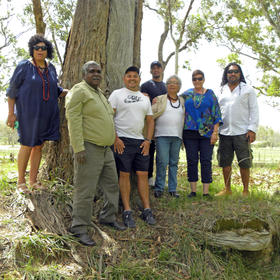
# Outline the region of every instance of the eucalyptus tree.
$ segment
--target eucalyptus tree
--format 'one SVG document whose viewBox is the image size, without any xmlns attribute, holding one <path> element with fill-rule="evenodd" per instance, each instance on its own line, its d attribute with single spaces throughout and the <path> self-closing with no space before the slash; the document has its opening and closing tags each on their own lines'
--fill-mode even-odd
<svg viewBox="0 0 280 280">
<path fill-rule="evenodd" d="M 25 54 L 16 45 L 18 38 L 25 32 L 23 31 L 18 32 L 17 30 L 13 30 L 12 26 L 17 14 L 14 8 L 14 3 L 8 0 L 0 0 L 0 92 L 4 92 L 8 85 L 9 76 L 11 71 L 15 65 L 17 57 Z"/>
<path fill-rule="evenodd" d="M 24 15 L 22 16 L 22 20 L 24 24 L 31 27 L 36 29 L 36 33 L 41 33 L 51 38 L 56 50 L 55 62 L 59 62 L 59 69 L 62 69 L 63 63 L 63 58 L 67 40 L 69 34 L 76 5 L 77 1 L 73 0 L 32 0 L 32 3 L 27 4 L 24 10 Z"/>
<path fill-rule="evenodd" d="M 162 64 L 164 69 L 172 57 L 175 57 L 175 73 L 178 74 L 179 64 L 179 53 L 183 51 L 189 51 L 198 48 L 200 40 L 203 39 L 211 40 L 212 36 L 212 32 L 211 31 L 213 27 L 211 23 L 209 24 L 207 20 L 211 12 L 212 5 L 210 6 L 208 2 L 203 6 L 201 5 L 201 1 L 195 0 L 163 0 L 151 1 L 152 0 L 145 2 L 145 7 L 155 12 L 162 20 L 165 28 L 160 36 L 158 47 L 158 59 Z M 168 39 L 170 39 L 173 43 L 174 49 L 165 56 L 164 53 L 165 46 Z"/>
<path fill-rule="evenodd" d="M 224 26 L 216 34 L 219 44 L 223 45 L 230 49 L 233 53 L 248 57 L 257 62 L 257 67 L 263 71 L 262 82 L 263 86 L 259 87 L 260 92 L 269 96 L 280 96 L 280 0 L 227 0 L 209 1 L 206 0 L 207 4 L 213 5 L 220 10 L 221 16 L 217 21 Z"/>
<path fill-rule="evenodd" d="M 101 87 L 107 96 L 114 89 L 122 87 L 122 79 L 125 69 L 132 64 L 140 67 L 140 46 L 141 30 L 142 12 L 143 0 L 137 0 L 130 1 L 124 0 L 98 1 L 100 0 L 78 0 L 75 11 L 71 28 L 67 42 L 61 78 L 63 87 L 69 89 L 76 83 L 82 81 L 82 65 L 89 60 L 94 60 L 100 64 L 102 69 L 102 82 Z M 68 132 L 65 117 L 64 104 L 62 101 L 60 105 L 61 129 L 61 140 L 57 143 L 52 143 L 48 145 L 45 163 L 44 170 L 47 175 L 52 171 L 56 171 L 55 175 L 62 179 L 71 181 L 73 176 L 72 161 L 72 155 L 70 151 Z"/>
</svg>

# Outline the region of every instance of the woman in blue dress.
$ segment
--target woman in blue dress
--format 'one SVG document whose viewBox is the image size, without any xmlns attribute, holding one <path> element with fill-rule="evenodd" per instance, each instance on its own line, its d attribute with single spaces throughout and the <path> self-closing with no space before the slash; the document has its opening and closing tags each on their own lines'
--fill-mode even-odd
<svg viewBox="0 0 280 280">
<path fill-rule="evenodd" d="M 53 47 L 50 41 L 46 40 L 42 35 L 33 35 L 28 42 L 29 52 L 31 59 L 21 61 L 17 66 L 10 81 L 9 87 L 7 91 L 9 111 L 7 121 L 9 127 L 14 128 L 17 121 L 20 146 L 18 157 L 18 190 L 23 193 L 29 193 L 34 189 L 43 189 L 43 186 L 37 182 L 37 175 L 41 159 L 43 143 L 47 140 L 57 141 L 59 138 L 59 118 L 58 97 L 66 95 L 67 91 L 58 86 L 58 80 L 56 70 L 53 64 L 47 62 L 46 58 L 53 59 Z M 30 159 L 30 169 L 29 178 L 30 188 L 27 187 L 25 176 L 27 165 Z"/>
<path fill-rule="evenodd" d="M 184 92 L 182 95 L 185 101 L 185 119 L 183 133 L 183 140 L 186 151 L 187 160 L 188 178 L 191 188 L 191 192 L 188 197 L 196 197 L 196 189 L 198 178 L 198 162 L 200 159 L 201 171 L 201 179 L 203 186 L 203 196 L 209 197 L 209 186 L 212 181 L 212 154 L 214 145 L 218 139 L 218 129 L 220 124 L 222 124 L 221 113 L 217 99 L 214 93 L 211 89 L 207 89 L 203 87 L 205 80 L 204 74 L 201 70 L 197 70 L 192 73 L 192 79 L 194 87 Z"/>
</svg>

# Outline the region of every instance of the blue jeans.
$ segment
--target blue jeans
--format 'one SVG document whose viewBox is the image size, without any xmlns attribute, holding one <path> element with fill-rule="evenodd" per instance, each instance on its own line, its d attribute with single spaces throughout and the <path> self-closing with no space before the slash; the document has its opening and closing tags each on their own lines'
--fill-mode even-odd
<svg viewBox="0 0 280 280">
<path fill-rule="evenodd" d="M 179 137 L 165 136 L 161 137 L 156 137 L 156 172 L 155 191 L 163 191 L 165 186 L 166 172 L 167 164 L 168 166 L 168 192 L 172 192 L 176 191 L 177 183 L 177 173 L 180 149 L 182 141 Z"/>
<path fill-rule="evenodd" d="M 210 145 L 210 138 L 202 137 L 199 139 L 189 139 L 183 138 L 184 144 L 186 151 L 187 160 L 188 178 L 188 182 L 198 182 L 198 162 L 200 158 L 201 172 L 201 183 L 212 183 L 212 157 L 214 145 Z"/>
</svg>

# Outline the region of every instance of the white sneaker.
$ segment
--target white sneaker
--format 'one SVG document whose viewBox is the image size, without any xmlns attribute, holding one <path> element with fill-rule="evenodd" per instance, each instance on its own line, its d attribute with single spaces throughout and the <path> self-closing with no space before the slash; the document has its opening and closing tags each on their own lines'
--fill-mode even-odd
<svg viewBox="0 0 280 280">
<path fill-rule="evenodd" d="M 151 176 L 148 180 L 148 182 L 149 186 L 153 187 L 155 184 L 155 179 L 152 177 Z"/>
</svg>

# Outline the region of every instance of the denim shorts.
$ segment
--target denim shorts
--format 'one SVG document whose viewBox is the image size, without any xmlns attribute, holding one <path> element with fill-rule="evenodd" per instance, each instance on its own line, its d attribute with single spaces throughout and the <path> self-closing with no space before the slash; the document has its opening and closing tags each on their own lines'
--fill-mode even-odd
<svg viewBox="0 0 280 280">
<path fill-rule="evenodd" d="M 224 167 L 231 166 L 234 156 L 234 152 L 235 152 L 238 162 L 239 167 L 244 168 L 248 168 L 252 167 L 252 161 L 253 157 L 250 143 L 249 143 L 248 139 L 245 134 L 233 136 L 227 136 L 219 134 L 219 145 L 217 155 L 218 162 L 220 167 Z"/>
<path fill-rule="evenodd" d="M 149 155 L 145 156 L 141 154 L 142 150 L 140 146 L 144 140 L 130 138 L 120 137 L 120 138 L 124 143 L 125 146 L 124 151 L 122 154 L 117 154 L 119 153 L 115 152 L 115 158 L 118 171 L 127 172 L 131 172 L 132 170 L 137 171 L 148 171 L 149 165 Z"/>
</svg>

